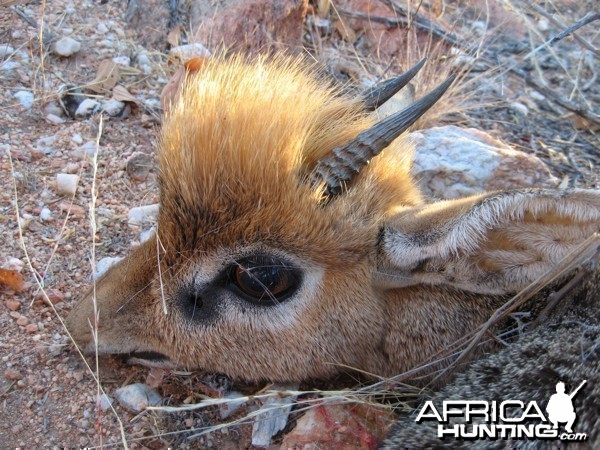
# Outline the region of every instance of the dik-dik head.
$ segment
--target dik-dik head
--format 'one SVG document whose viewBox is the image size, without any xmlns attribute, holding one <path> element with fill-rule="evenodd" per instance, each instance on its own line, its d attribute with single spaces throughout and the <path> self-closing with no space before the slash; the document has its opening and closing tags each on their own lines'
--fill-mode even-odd
<svg viewBox="0 0 600 450">
<path fill-rule="evenodd" d="M 393 140 L 442 94 L 450 80 L 411 107 L 375 125 L 367 110 L 375 108 L 399 82 L 384 84 L 374 95 L 353 99 L 340 96 L 310 75 L 299 63 L 288 60 L 248 62 L 216 58 L 188 78 L 165 120 L 158 150 L 160 165 L 160 210 L 156 234 L 109 271 L 77 305 L 67 321 L 77 343 L 87 352 L 94 352 L 94 294 L 97 305 L 97 348 L 100 353 L 124 354 L 149 364 L 222 372 L 236 379 L 290 381 L 329 376 L 350 366 L 377 375 L 390 375 L 414 367 L 485 320 L 501 298 L 526 286 L 599 229 L 600 196 L 599 192 L 531 190 L 491 193 L 454 201 L 424 202 L 410 175 L 411 150 L 403 140 Z"/>
</svg>

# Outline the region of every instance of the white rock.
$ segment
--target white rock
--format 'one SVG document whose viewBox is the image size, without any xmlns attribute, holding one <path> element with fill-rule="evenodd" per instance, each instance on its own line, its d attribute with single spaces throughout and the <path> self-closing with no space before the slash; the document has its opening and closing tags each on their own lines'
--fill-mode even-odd
<svg viewBox="0 0 600 450">
<path fill-rule="evenodd" d="M 19 91 L 14 94 L 14 96 L 25 109 L 29 110 L 32 106 L 35 100 L 34 94 L 32 92 L 28 91 Z"/>
<path fill-rule="evenodd" d="M 96 112 L 100 109 L 100 103 L 97 101 L 89 98 L 82 101 L 75 112 L 75 116 L 82 118 L 87 117 Z"/>
<path fill-rule="evenodd" d="M 112 99 L 106 101 L 102 103 L 102 110 L 106 112 L 109 116 L 114 117 L 120 115 L 125 107 L 125 103 L 117 100 Z"/>
<path fill-rule="evenodd" d="M 124 408 L 137 413 L 143 411 L 149 406 L 156 406 L 161 404 L 162 400 L 161 396 L 156 391 L 145 384 L 141 383 L 135 383 L 116 390 L 116 395 L 119 402 Z"/>
<path fill-rule="evenodd" d="M 5 71 L 7 72 L 18 68 L 22 66 L 19 62 L 13 61 L 7 60 L 9 61 L 4 61 L 0 66 L 0 71 Z"/>
<path fill-rule="evenodd" d="M 52 214 L 50 210 L 46 207 L 43 207 L 41 210 L 40 215 L 40 219 L 43 221 L 47 221 L 51 219 L 52 218 Z"/>
<path fill-rule="evenodd" d="M 252 445 L 261 447 L 265 447 L 270 445 L 272 437 L 284 428 L 287 424 L 289 414 L 295 400 L 295 396 L 276 396 L 274 397 L 269 397 L 261 407 L 254 421 L 252 433 Z M 274 385 L 272 390 L 276 390 L 297 389 L 297 386 L 290 387 Z"/>
<path fill-rule="evenodd" d="M 48 136 L 40 138 L 36 141 L 35 145 L 36 149 L 41 151 L 47 154 L 55 153 L 56 149 L 51 146 L 56 142 L 58 136 L 52 135 L 53 136 Z"/>
<path fill-rule="evenodd" d="M 61 56 L 66 57 L 70 56 L 78 52 L 81 48 L 81 44 L 76 40 L 70 37 L 63 37 L 56 42 L 54 46 L 54 52 Z"/>
<path fill-rule="evenodd" d="M 50 122 L 54 124 L 61 124 L 65 123 L 65 120 L 62 118 L 54 114 L 48 114 L 47 116 L 46 114 L 46 119 Z"/>
<path fill-rule="evenodd" d="M 210 51 L 203 46 L 202 44 L 198 43 L 193 43 L 175 47 L 170 50 L 170 54 L 177 57 L 183 61 L 198 57 L 210 57 L 211 55 Z"/>
<path fill-rule="evenodd" d="M 15 51 L 13 47 L 8 44 L 3 43 L 1 44 L 0 45 L 0 58 L 6 58 L 13 54 L 14 52 Z"/>
<path fill-rule="evenodd" d="M 218 406 L 221 418 L 225 419 L 229 417 L 233 414 L 243 405 L 248 401 L 248 397 L 240 393 L 235 391 L 230 391 L 223 397 L 229 401 Z"/>
<path fill-rule="evenodd" d="M 143 231 L 139 234 L 138 241 L 139 239 L 140 244 L 145 242 L 154 236 L 154 228 L 151 228 L 151 229 Z"/>
<path fill-rule="evenodd" d="M 538 29 L 541 31 L 548 31 L 550 28 L 550 24 L 548 20 L 545 18 L 543 17 L 538 20 Z"/>
<path fill-rule="evenodd" d="M 74 195 L 77 189 L 78 182 L 79 180 L 79 176 L 72 174 L 57 174 L 57 193 L 60 195 Z"/>
<path fill-rule="evenodd" d="M 80 134 L 76 133 L 72 135 L 71 139 L 74 143 L 79 145 L 83 144 L 83 139 Z"/>
<path fill-rule="evenodd" d="M 112 58 L 112 61 L 116 64 L 120 66 L 129 67 L 131 63 L 131 59 L 127 56 L 117 56 Z"/>
<path fill-rule="evenodd" d="M 446 126 L 410 133 L 409 137 L 415 148 L 414 162 L 411 172 L 424 193 L 433 197 L 447 199 L 462 197 L 479 193 L 489 190 L 507 189 L 517 187 L 555 187 L 558 180 L 552 176 L 542 161 L 531 155 L 514 150 L 483 132 L 475 129 L 464 129 L 454 126 Z"/>
<path fill-rule="evenodd" d="M 86 153 L 90 156 L 93 156 L 96 151 L 100 152 L 100 147 L 97 148 L 97 144 L 96 141 L 89 141 L 79 147 L 79 151 L 80 150 Z"/>
<path fill-rule="evenodd" d="M 101 23 L 97 26 L 95 31 L 101 34 L 106 34 L 109 30 L 109 28 L 103 23 Z"/>
<path fill-rule="evenodd" d="M 159 204 L 150 204 L 152 205 L 147 205 L 133 208 L 129 211 L 128 216 L 128 223 L 132 225 L 146 223 L 155 223 L 158 216 L 159 210 Z"/>
<path fill-rule="evenodd" d="M 96 271 L 93 275 L 93 279 L 97 280 L 101 278 L 109 269 L 123 259 L 123 257 L 106 257 L 99 260 L 96 264 Z"/>
<path fill-rule="evenodd" d="M 65 113 L 56 101 L 52 101 L 50 102 L 44 106 L 44 112 L 47 114 L 52 114 L 56 116 L 61 116 Z"/>
<path fill-rule="evenodd" d="M 512 110 L 526 117 L 528 115 L 529 111 L 528 107 L 524 104 L 520 102 L 512 102 L 510 106 Z"/>
<path fill-rule="evenodd" d="M 138 64 L 143 65 L 150 65 L 152 64 L 150 59 L 146 53 L 140 53 L 137 58 L 137 60 Z"/>
<path fill-rule="evenodd" d="M 101 394 L 99 398 L 99 402 L 98 402 L 102 411 L 105 411 L 110 408 L 114 401 L 115 400 L 105 394 Z"/>
</svg>

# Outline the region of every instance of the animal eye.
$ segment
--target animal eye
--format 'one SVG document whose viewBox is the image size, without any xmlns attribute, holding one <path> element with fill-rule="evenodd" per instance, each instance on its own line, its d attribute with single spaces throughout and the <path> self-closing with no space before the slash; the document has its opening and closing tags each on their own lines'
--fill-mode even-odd
<svg viewBox="0 0 600 450">
<path fill-rule="evenodd" d="M 231 282 L 243 296 L 247 300 L 260 305 L 270 305 L 280 303 L 292 294 L 297 289 L 299 282 L 299 275 L 298 270 L 278 259 L 265 256 L 254 256 L 239 261 L 231 266 L 229 278 Z"/>
</svg>

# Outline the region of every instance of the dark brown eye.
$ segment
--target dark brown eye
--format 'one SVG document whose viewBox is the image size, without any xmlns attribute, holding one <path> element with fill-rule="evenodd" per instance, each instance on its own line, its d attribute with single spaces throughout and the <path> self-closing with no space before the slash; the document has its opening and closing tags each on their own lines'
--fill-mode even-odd
<svg viewBox="0 0 600 450">
<path fill-rule="evenodd" d="M 299 283 L 299 271 L 288 264 L 278 259 L 266 256 L 254 256 L 239 261 L 230 267 L 230 280 L 243 295 L 245 299 L 257 304 L 266 305 L 270 305 L 279 303 L 284 300 L 296 290 Z"/>
</svg>

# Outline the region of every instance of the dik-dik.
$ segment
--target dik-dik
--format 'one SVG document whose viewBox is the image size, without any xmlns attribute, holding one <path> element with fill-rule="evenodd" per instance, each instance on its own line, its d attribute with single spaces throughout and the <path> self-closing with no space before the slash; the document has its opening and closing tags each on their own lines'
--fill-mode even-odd
<svg viewBox="0 0 600 450">
<path fill-rule="evenodd" d="M 158 146 L 160 205 L 156 234 L 109 271 L 77 305 L 68 318 L 68 326 L 83 351 L 125 355 L 150 365 L 222 372 L 235 379 L 289 382 L 328 377 L 351 367 L 375 375 L 390 376 L 415 368 L 480 325 L 510 296 L 527 286 L 600 229 L 600 192 L 587 190 L 550 190 L 526 189 L 488 193 L 458 200 L 429 202 L 423 198 L 410 174 L 411 150 L 409 143 L 397 138 L 444 93 L 452 78 L 407 109 L 376 123 L 371 113 L 419 68 L 377 90 L 356 99 L 343 96 L 314 77 L 300 62 L 288 59 L 254 60 L 214 58 L 188 78 L 166 116 Z M 94 294 L 98 317 L 94 321 Z"/>
</svg>

